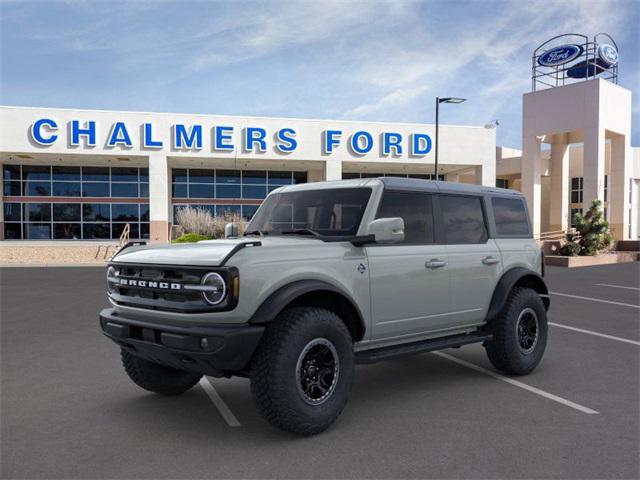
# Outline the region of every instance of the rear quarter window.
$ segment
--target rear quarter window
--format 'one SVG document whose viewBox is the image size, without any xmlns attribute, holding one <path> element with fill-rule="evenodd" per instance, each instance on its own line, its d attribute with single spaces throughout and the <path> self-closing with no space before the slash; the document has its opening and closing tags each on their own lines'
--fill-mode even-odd
<svg viewBox="0 0 640 480">
<path fill-rule="evenodd" d="M 524 202 L 521 198 L 496 198 L 491 199 L 496 227 L 496 234 L 499 236 L 522 236 L 526 237 L 530 236 L 530 230 L 527 213 Z"/>
</svg>

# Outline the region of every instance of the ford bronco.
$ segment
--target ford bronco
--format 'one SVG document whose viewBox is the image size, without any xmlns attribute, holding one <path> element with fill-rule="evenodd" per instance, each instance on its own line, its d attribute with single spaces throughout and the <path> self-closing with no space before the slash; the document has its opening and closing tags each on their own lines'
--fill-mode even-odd
<svg viewBox="0 0 640 480">
<path fill-rule="evenodd" d="M 118 252 L 107 268 L 107 293 L 112 306 L 99 314 L 102 332 L 120 346 L 123 366 L 130 379 L 144 389 L 166 395 L 181 394 L 197 384 L 203 375 L 216 377 L 249 376 L 251 391 L 260 413 L 271 423 L 282 429 L 304 435 L 317 434 L 331 425 L 344 409 L 354 378 L 354 365 L 482 342 L 493 367 L 510 375 L 526 375 L 540 363 L 547 341 L 548 292 L 543 279 L 543 255 L 534 240 L 526 204 L 519 191 L 443 182 L 387 177 L 285 186 L 273 191 L 258 209 L 242 237 L 175 245 L 129 245 Z"/>
</svg>

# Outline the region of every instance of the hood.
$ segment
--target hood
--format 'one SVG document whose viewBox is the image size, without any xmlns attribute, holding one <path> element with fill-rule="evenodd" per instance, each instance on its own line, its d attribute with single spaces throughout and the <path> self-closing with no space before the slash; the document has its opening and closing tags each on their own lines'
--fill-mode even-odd
<svg viewBox="0 0 640 480">
<path fill-rule="evenodd" d="M 130 247 L 115 256 L 113 262 L 172 265 L 217 266 L 240 244 L 247 243 L 259 242 L 263 245 L 257 248 L 263 248 L 271 246 L 296 245 L 303 243 L 307 245 L 322 243 L 322 241 L 311 238 L 296 236 L 288 236 L 286 237 L 245 237 L 236 239 L 210 240 L 189 244 L 146 245 Z"/>
</svg>

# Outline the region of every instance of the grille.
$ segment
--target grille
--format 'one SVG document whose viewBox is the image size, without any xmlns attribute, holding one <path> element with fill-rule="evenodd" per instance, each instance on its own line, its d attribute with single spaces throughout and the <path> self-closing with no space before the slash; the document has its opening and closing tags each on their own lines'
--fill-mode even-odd
<svg viewBox="0 0 640 480">
<path fill-rule="evenodd" d="M 203 298 L 199 291 L 169 288 L 161 288 L 160 285 L 178 286 L 182 287 L 199 285 L 203 276 L 213 269 L 205 268 L 119 264 L 115 263 L 110 265 L 116 271 L 110 270 L 118 278 L 136 282 L 145 281 L 147 286 L 141 286 L 128 284 L 111 283 L 110 299 L 121 305 L 157 310 L 184 312 L 199 312 L 215 310 Z M 147 285 L 150 281 L 152 286 Z"/>
</svg>

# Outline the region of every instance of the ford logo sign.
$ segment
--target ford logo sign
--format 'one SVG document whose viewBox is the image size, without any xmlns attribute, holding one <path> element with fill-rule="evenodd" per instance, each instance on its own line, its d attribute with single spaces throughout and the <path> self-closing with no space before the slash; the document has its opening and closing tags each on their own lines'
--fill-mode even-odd
<svg viewBox="0 0 640 480">
<path fill-rule="evenodd" d="M 598 49 L 598 58 L 608 66 L 614 66 L 618 61 L 618 53 L 617 49 L 613 46 L 609 44 L 601 44 Z"/>
<path fill-rule="evenodd" d="M 581 55 L 584 50 L 582 46 L 571 44 L 567 44 L 565 45 L 559 46 L 552 49 L 548 50 L 538 57 L 538 63 L 542 66 L 552 67 L 568 63 Z"/>
</svg>

